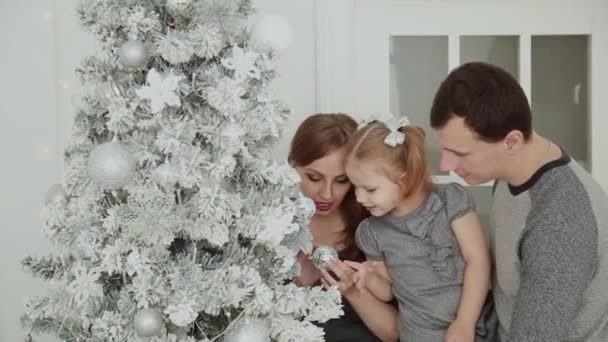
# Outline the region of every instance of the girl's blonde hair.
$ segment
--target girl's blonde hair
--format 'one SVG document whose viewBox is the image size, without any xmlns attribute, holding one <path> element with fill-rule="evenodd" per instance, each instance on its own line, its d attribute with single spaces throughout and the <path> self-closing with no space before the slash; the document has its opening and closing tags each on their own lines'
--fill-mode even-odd
<svg viewBox="0 0 608 342">
<path fill-rule="evenodd" d="M 400 174 L 405 173 L 404 186 L 402 194 L 404 199 L 420 189 L 426 192 L 431 192 L 433 185 L 427 161 L 424 130 L 418 126 L 408 125 L 399 128 L 399 132 L 404 133 L 405 137 L 404 143 L 393 147 L 387 145 L 384 141 L 391 131 L 384 123 L 375 120 L 357 131 L 351 138 L 347 147 L 347 164 L 352 161 L 365 162 L 384 162 L 378 164 L 389 178 L 398 184 Z"/>
</svg>

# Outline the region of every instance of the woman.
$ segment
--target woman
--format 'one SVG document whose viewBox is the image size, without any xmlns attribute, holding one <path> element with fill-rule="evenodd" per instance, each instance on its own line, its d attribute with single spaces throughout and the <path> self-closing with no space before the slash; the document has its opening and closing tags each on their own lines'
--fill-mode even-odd
<svg viewBox="0 0 608 342">
<path fill-rule="evenodd" d="M 315 201 L 316 211 L 309 224 L 314 246 L 326 245 L 335 246 L 341 260 L 364 261 L 364 256 L 357 248 L 354 238 L 357 226 L 368 214 L 356 201 L 354 191 L 345 173 L 346 144 L 349 138 L 357 129 L 357 123 L 346 114 L 315 114 L 304 120 L 298 128 L 292 140 L 288 160 L 296 169 L 301 179 L 300 188 L 303 194 Z M 382 302 L 366 290 L 358 290 L 353 285 L 351 269 L 335 270 L 336 280 L 327 281 L 327 272 L 323 277 L 305 254 L 301 253 L 299 259 L 302 271 L 296 281 L 301 286 L 310 286 L 319 285 L 323 279 L 324 285 L 337 284 L 343 296 L 344 315 L 324 324 L 326 342 L 351 341 L 349 342 L 398 341 L 397 310 L 393 305 Z"/>
</svg>

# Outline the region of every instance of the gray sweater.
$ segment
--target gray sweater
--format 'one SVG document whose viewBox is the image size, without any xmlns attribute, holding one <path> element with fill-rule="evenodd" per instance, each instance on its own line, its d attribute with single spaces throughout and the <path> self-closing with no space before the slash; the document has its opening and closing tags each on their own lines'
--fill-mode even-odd
<svg viewBox="0 0 608 342">
<path fill-rule="evenodd" d="M 561 159 L 546 164 L 533 175 L 530 180 L 520 186 L 514 187 L 502 182 L 496 182 L 492 207 L 492 218 L 495 228 L 493 245 L 496 256 L 495 260 L 493 292 L 499 320 L 499 334 L 502 342 L 549 341 L 608 341 L 608 198 L 597 182 L 565 153 Z"/>
</svg>

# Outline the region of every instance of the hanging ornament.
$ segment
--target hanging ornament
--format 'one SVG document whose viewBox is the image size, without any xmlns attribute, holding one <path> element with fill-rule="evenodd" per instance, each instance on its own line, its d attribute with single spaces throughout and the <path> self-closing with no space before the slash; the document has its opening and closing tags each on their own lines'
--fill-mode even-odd
<svg viewBox="0 0 608 342">
<path fill-rule="evenodd" d="M 171 162 L 167 160 L 153 171 L 153 176 L 155 180 L 159 183 L 168 185 L 173 184 L 177 182 L 177 170 Z"/>
<path fill-rule="evenodd" d="M 243 318 L 240 322 L 225 335 L 224 342 L 270 342 L 269 324 L 267 320 L 248 318 Z"/>
<path fill-rule="evenodd" d="M 221 136 L 221 147 L 230 153 L 236 153 L 242 145 L 242 137 L 246 133 L 244 129 L 239 125 L 233 122 L 229 122 L 222 130 L 220 134 Z"/>
<path fill-rule="evenodd" d="M 136 40 L 132 39 L 124 43 L 121 47 L 119 53 L 119 59 L 122 64 L 127 67 L 132 68 L 139 68 L 145 65 L 148 58 L 146 48 L 143 42 Z"/>
<path fill-rule="evenodd" d="M 45 197 L 45 202 L 47 205 L 64 206 L 67 202 L 67 196 L 61 184 L 53 184 L 48 190 Z"/>
<path fill-rule="evenodd" d="M 258 15 L 251 25 L 250 34 L 252 45 L 255 50 L 260 53 L 264 53 L 273 50 L 276 52 L 283 52 L 288 47 L 290 39 L 290 33 L 288 21 L 285 17 L 273 15 Z"/>
<path fill-rule="evenodd" d="M 188 13 L 188 9 L 189 10 L 192 3 L 192 0 L 167 0 L 166 5 L 167 8 L 169 12 L 173 15 L 178 15 L 182 16 Z"/>
<path fill-rule="evenodd" d="M 316 211 L 316 206 L 313 200 L 305 196 L 301 195 L 300 196 L 298 200 L 298 207 L 302 214 L 302 215 L 308 219 L 312 218 L 315 215 Z"/>
<path fill-rule="evenodd" d="M 164 74 L 160 74 L 154 67 L 147 72 L 147 85 L 135 90 L 136 93 L 140 98 L 149 100 L 152 113 L 159 113 L 167 106 L 181 106 L 181 101 L 178 94 L 179 90 L 179 83 L 183 78 L 183 76 L 174 74 L 172 70 Z"/>
<path fill-rule="evenodd" d="M 133 174 L 135 169 L 135 162 L 131 154 L 118 142 L 113 141 L 111 142 L 102 144 L 96 147 L 90 154 L 88 162 L 88 170 L 90 178 L 101 186 L 108 188 L 116 188 L 124 186 Z"/>
<path fill-rule="evenodd" d="M 157 310 L 153 308 L 149 308 L 147 309 L 143 309 L 136 313 L 133 322 L 134 328 L 136 332 L 139 337 L 147 337 L 158 336 L 162 329 L 164 325 L 161 313 Z"/>
<path fill-rule="evenodd" d="M 319 269 L 326 269 L 331 259 L 338 259 L 338 253 L 334 247 L 325 245 L 326 246 L 320 246 L 313 251 L 311 258 L 312 263 Z"/>
</svg>

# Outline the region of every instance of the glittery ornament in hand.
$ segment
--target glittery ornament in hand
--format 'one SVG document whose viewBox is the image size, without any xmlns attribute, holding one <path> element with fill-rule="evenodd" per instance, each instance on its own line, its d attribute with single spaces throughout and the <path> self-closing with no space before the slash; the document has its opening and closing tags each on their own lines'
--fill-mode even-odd
<svg viewBox="0 0 608 342">
<path fill-rule="evenodd" d="M 55 184 L 49 188 L 46 194 L 45 199 L 45 203 L 48 205 L 62 206 L 66 204 L 67 200 L 67 196 L 61 184 Z"/>
<path fill-rule="evenodd" d="M 131 154 L 118 142 L 109 142 L 97 146 L 90 154 L 88 162 L 88 167 L 89 177 L 94 181 L 103 187 L 108 188 L 117 188 L 125 185 L 133 174 L 135 169 L 135 162 Z"/>
<path fill-rule="evenodd" d="M 338 259 L 338 254 L 335 248 L 331 246 L 319 246 L 312 254 L 311 259 L 312 263 L 319 269 L 326 269 L 331 259 L 333 258 Z"/>
<path fill-rule="evenodd" d="M 157 310 L 152 308 L 143 309 L 136 313 L 134 317 L 133 324 L 136 332 L 139 337 L 147 337 L 158 336 L 162 329 L 164 325 L 161 313 Z"/>
<path fill-rule="evenodd" d="M 187 13 L 192 3 L 192 0 L 167 0 L 166 5 L 167 8 L 169 12 L 173 15 L 178 15 L 182 16 Z"/>
<path fill-rule="evenodd" d="M 132 68 L 139 68 L 145 65 L 148 58 L 147 53 L 145 46 L 142 41 L 136 40 L 129 40 L 122 45 L 119 52 L 119 59 L 122 64 L 127 67 Z"/>
<path fill-rule="evenodd" d="M 260 319 L 253 319 L 245 318 L 236 324 L 236 326 L 229 331 L 224 338 L 224 342 L 270 342 L 269 324 L 266 320 Z"/>
</svg>

